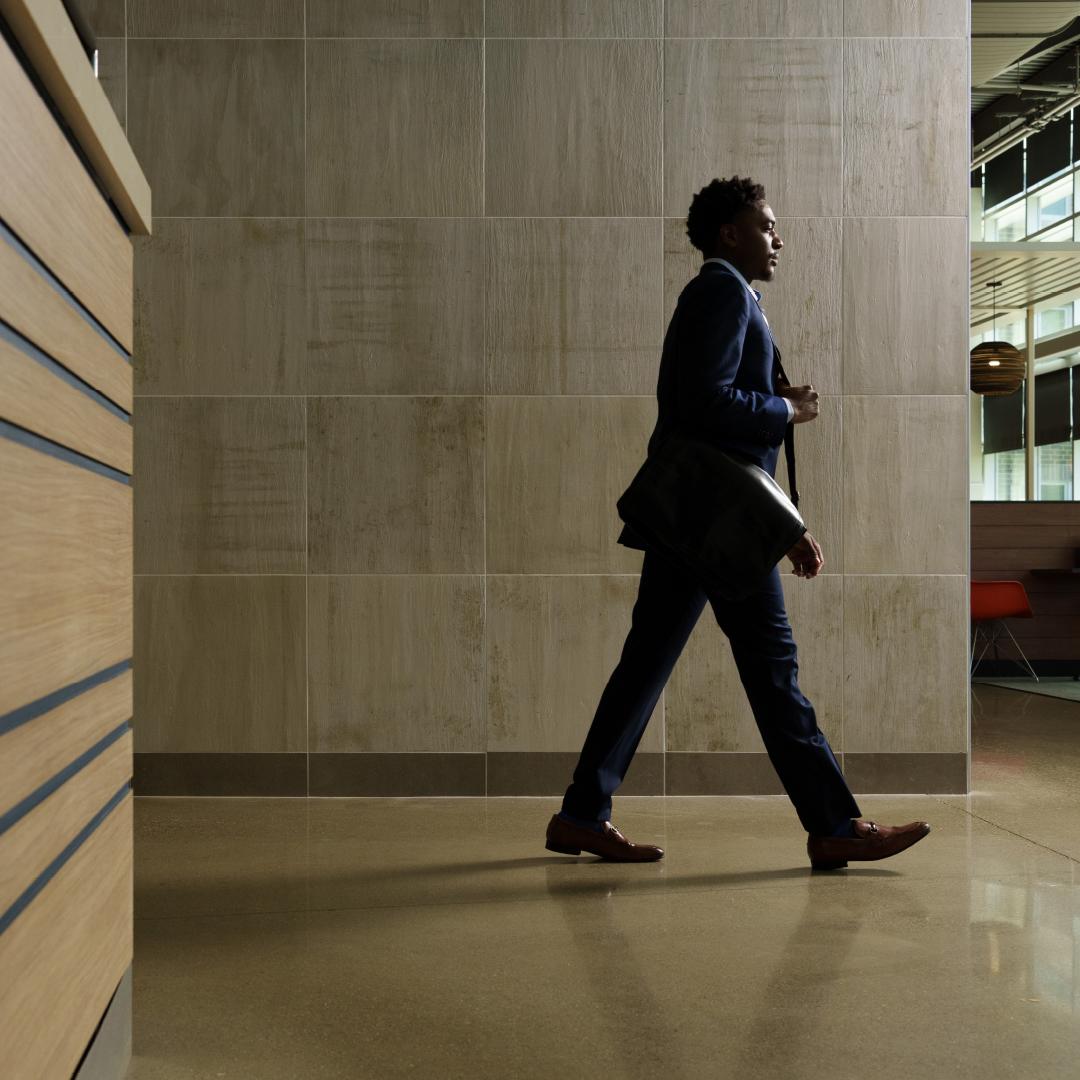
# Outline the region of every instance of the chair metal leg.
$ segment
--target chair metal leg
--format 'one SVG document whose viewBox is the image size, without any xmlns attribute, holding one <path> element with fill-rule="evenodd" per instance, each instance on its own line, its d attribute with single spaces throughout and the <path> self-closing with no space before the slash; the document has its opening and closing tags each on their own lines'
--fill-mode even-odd
<svg viewBox="0 0 1080 1080">
<path fill-rule="evenodd" d="M 988 636 L 982 629 L 980 624 L 976 622 L 973 637 L 972 657 L 974 657 L 975 648 L 980 635 L 986 643 L 983 648 L 977 659 L 973 659 L 971 666 L 971 674 L 973 675 L 977 667 L 996 638 L 996 627 L 994 636 Z"/>
<path fill-rule="evenodd" d="M 997 644 L 1003 630 L 1008 635 L 1021 659 L 1015 662 L 1024 666 L 1035 681 L 1040 681 L 1008 626 L 1003 620 L 998 619 L 993 621 L 990 635 L 986 634 L 977 622 L 972 637 L 972 658 L 970 672 L 972 676 L 985 655 L 993 645 L 995 653 L 995 659 L 999 659 Z M 984 646 L 977 659 L 973 658 L 980 635 L 985 642 Z"/>
<path fill-rule="evenodd" d="M 1035 673 L 1033 669 L 1012 633 L 1003 620 L 998 620 L 1009 636 L 1028 670 L 1035 681 L 1039 681 L 1038 677 Z"/>
</svg>

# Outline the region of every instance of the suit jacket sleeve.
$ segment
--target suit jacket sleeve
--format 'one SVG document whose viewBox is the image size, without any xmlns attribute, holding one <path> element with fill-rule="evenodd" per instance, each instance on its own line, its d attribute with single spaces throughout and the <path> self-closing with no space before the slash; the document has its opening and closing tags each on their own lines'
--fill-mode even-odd
<svg viewBox="0 0 1080 1080">
<path fill-rule="evenodd" d="M 748 291 L 739 283 L 717 282 L 686 298 L 686 308 L 681 314 L 677 337 L 678 359 L 677 392 L 679 417 L 689 429 L 700 435 L 715 435 L 772 446 L 782 443 L 791 414 L 786 399 L 778 395 L 738 389 L 732 385 L 739 369 L 752 301 Z"/>
</svg>

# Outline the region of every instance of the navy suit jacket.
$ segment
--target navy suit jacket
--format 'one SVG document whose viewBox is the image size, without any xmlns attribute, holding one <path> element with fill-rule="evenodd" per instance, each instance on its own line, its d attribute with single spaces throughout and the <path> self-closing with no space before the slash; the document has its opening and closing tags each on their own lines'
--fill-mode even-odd
<svg viewBox="0 0 1080 1080">
<path fill-rule="evenodd" d="M 649 455 L 672 430 L 705 439 L 749 457 L 774 477 L 779 451 L 790 419 L 786 401 L 775 393 L 776 358 L 771 332 L 754 298 L 740 279 L 721 263 L 704 263 L 698 275 L 683 288 L 665 335 L 657 385 L 658 417 L 646 449 Z M 617 543 L 643 551 L 647 545 L 625 524 Z"/>
</svg>

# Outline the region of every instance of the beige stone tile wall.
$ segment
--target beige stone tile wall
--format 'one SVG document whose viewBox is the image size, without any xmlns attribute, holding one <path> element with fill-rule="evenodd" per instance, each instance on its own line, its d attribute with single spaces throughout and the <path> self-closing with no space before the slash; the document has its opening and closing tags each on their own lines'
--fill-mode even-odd
<svg viewBox="0 0 1080 1080">
<path fill-rule="evenodd" d="M 763 299 L 789 374 L 821 391 L 821 419 L 796 431 L 803 512 L 826 552 L 825 574 L 811 583 L 784 576 L 803 689 L 846 768 L 874 790 L 958 790 L 967 782 L 967 282 L 968 6 L 965 0 L 402 0 L 86 0 L 102 41 L 102 79 L 154 189 L 155 235 L 136 246 L 136 749 L 148 790 L 214 793 L 416 794 L 561 792 L 628 627 L 642 556 L 618 546 L 615 500 L 639 465 L 655 418 L 655 384 L 663 333 L 679 292 L 701 263 L 684 235 L 691 195 L 716 175 L 749 174 L 764 182 L 787 252 Z M 626 790 L 684 792 L 777 790 L 724 637 L 707 608 L 647 729 Z"/>
</svg>

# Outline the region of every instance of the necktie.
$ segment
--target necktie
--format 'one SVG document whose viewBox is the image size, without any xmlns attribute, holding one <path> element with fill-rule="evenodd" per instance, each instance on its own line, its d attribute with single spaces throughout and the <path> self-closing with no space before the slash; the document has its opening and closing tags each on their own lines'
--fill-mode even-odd
<svg viewBox="0 0 1080 1080">
<path fill-rule="evenodd" d="M 799 501 L 799 494 L 796 482 L 796 470 L 794 450 L 794 422 L 789 422 L 785 430 L 784 439 L 785 456 L 788 476 L 788 484 L 791 500 L 794 506 L 798 507 Z M 779 349 L 773 341 L 774 355 L 774 372 L 773 379 L 775 387 L 777 374 L 790 385 L 790 381 L 786 375 L 783 368 Z"/>
<path fill-rule="evenodd" d="M 796 482 L 796 471 L 794 451 L 794 423 L 790 422 L 785 429 L 784 444 L 788 476 L 788 485 L 792 503 L 797 509 L 799 502 L 799 494 Z M 773 341 L 774 361 L 773 383 L 775 388 L 777 375 L 783 378 L 785 382 L 790 382 L 782 366 L 779 349 Z M 759 297 L 755 291 L 750 290 L 768 327 L 768 320 Z"/>
</svg>

